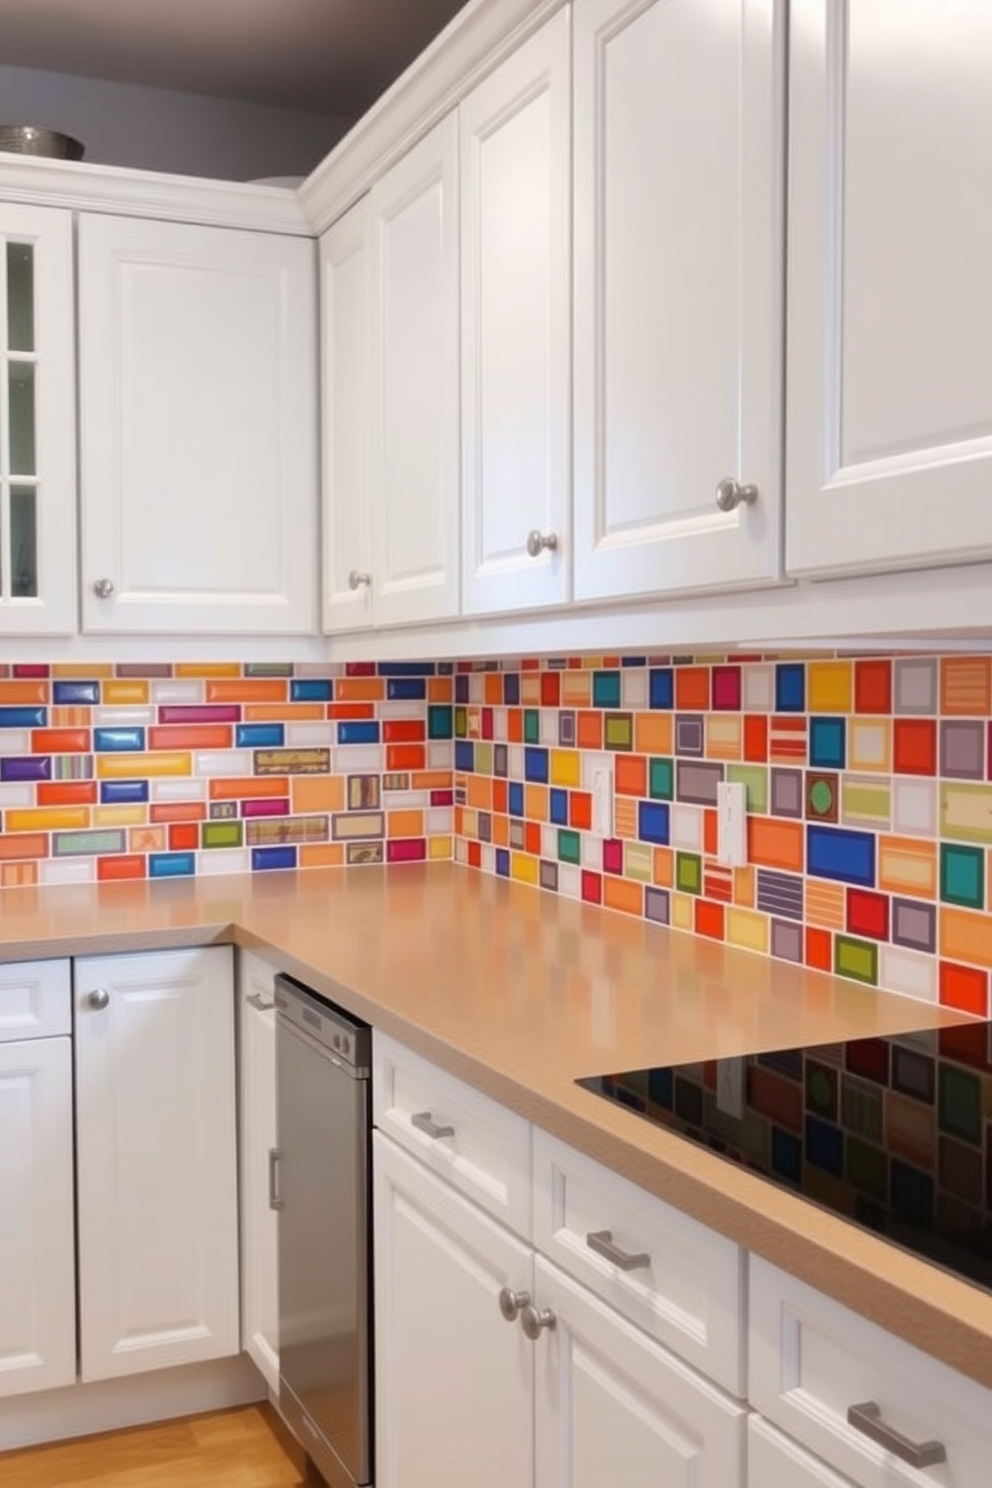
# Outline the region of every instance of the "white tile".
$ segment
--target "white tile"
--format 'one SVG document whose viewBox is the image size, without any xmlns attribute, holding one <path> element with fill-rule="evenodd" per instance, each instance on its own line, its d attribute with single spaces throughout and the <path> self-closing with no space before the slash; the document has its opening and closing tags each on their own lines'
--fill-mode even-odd
<svg viewBox="0 0 992 1488">
<path fill-rule="evenodd" d="M 427 705 L 424 700 L 411 699 L 407 700 L 402 699 L 393 701 L 381 702 L 376 705 L 376 716 L 381 720 L 424 720 Z"/>
<path fill-rule="evenodd" d="M 32 753 L 31 731 L 18 729 L 2 729 L 0 733 L 0 755 L 24 754 Z"/>
<path fill-rule="evenodd" d="M 582 750 L 581 755 L 581 778 L 582 788 L 587 792 L 593 790 L 596 774 L 605 769 L 612 777 L 614 770 L 614 755 L 604 752 Z"/>
<path fill-rule="evenodd" d="M 489 844 L 481 844 L 480 866 L 483 871 L 491 875 L 495 875 L 496 867 L 496 851 L 495 847 Z"/>
<path fill-rule="evenodd" d="M 602 862 L 603 856 L 602 839 L 595 837 L 589 832 L 583 832 L 580 839 L 581 855 L 581 866 L 596 871 L 602 871 Z"/>
<path fill-rule="evenodd" d="M 485 673 L 479 672 L 469 673 L 469 704 L 474 705 L 480 705 L 484 702 L 485 694 Z"/>
<path fill-rule="evenodd" d="M 425 810 L 429 805 L 429 792 L 423 791 L 384 791 L 382 795 L 382 808 L 388 810 Z"/>
<path fill-rule="evenodd" d="M 384 769 L 385 749 L 379 745 L 351 745 L 335 747 L 331 753 L 332 772 L 342 774 L 369 773 L 381 773 Z"/>
<path fill-rule="evenodd" d="M 206 779 L 194 779 L 190 777 L 163 777 L 151 779 L 150 790 L 151 801 L 156 803 L 171 802 L 202 801 L 208 798 L 208 784 Z"/>
<path fill-rule="evenodd" d="M 621 670 L 621 686 L 622 708 L 630 710 L 643 710 L 648 708 L 648 670 L 643 667 L 632 667 Z"/>
<path fill-rule="evenodd" d="M 508 733 L 508 709 L 502 706 L 493 708 L 494 742 L 506 742 Z"/>
<path fill-rule="evenodd" d="M 897 834 L 931 837 L 936 836 L 937 822 L 937 786 L 935 780 L 894 777 L 892 783 L 892 831 Z"/>
<path fill-rule="evenodd" d="M 559 863 L 558 893 L 569 898 L 577 900 L 581 898 L 581 871 L 578 866 L 566 863 Z"/>
<path fill-rule="evenodd" d="M 557 710 L 552 708 L 542 708 L 539 713 L 539 737 L 542 745 L 553 747 L 558 747 L 558 717 Z"/>
<path fill-rule="evenodd" d="M 245 750 L 211 751 L 198 751 L 194 753 L 194 774 L 204 778 L 244 776 L 253 774 L 253 759 L 251 751 Z"/>
<path fill-rule="evenodd" d="M 35 789 L 32 783 L 11 782 L 0 784 L 0 808 L 30 808 L 35 806 Z"/>
<path fill-rule="evenodd" d="M 335 726 L 334 722 L 303 722 L 287 723 L 285 727 L 285 743 L 287 747 L 329 747 L 335 745 Z"/>
<path fill-rule="evenodd" d="M 461 864 L 467 864 L 468 860 L 468 843 L 466 839 L 462 837 L 456 837 L 454 845 L 454 851 L 455 861 Z"/>
<path fill-rule="evenodd" d="M 447 740 L 429 742 L 427 746 L 427 754 L 428 768 L 432 770 L 439 770 L 452 769 L 454 765 L 454 742 Z"/>
<path fill-rule="evenodd" d="M 196 854 L 197 872 L 200 876 L 215 876 L 236 873 L 250 872 L 250 850 L 233 848 L 201 851 Z"/>
<path fill-rule="evenodd" d="M 507 758 L 508 762 L 508 779 L 516 781 L 523 781 L 525 774 L 525 765 L 524 746 L 512 744 L 508 746 Z"/>
<path fill-rule="evenodd" d="M 95 858 L 89 857 L 40 861 L 38 865 L 39 882 L 44 885 L 61 885 L 87 883 L 95 881 Z"/>
<path fill-rule="evenodd" d="M 557 828 L 544 823 L 541 828 L 541 857 L 553 861 L 557 858 Z"/>
<path fill-rule="evenodd" d="M 156 708 L 145 705 L 126 705 L 122 706 L 101 706 L 93 709 L 93 726 L 106 727 L 137 726 L 150 726 L 156 722 Z"/>
<path fill-rule="evenodd" d="M 426 831 L 429 836 L 450 834 L 453 830 L 454 822 L 454 813 L 453 808 L 444 807 L 428 808 L 425 818 Z"/>
<path fill-rule="evenodd" d="M 884 989 L 933 1003 L 937 1002 L 937 957 L 928 954 L 890 945 L 881 945 L 879 955 L 879 986 Z"/>
<path fill-rule="evenodd" d="M 772 666 L 764 664 L 745 664 L 742 669 L 742 701 L 744 711 L 769 712 L 774 711 L 774 670 Z"/>
<path fill-rule="evenodd" d="M 154 705 L 174 704 L 181 705 L 195 705 L 203 703 L 205 694 L 205 681 L 197 679 L 168 679 L 156 680 L 150 681 L 150 696 Z"/>
<path fill-rule="evenodd" d="M 888 720 L 871 721 L 853 718 L 849 722 L 849 767 L 856 770 L 885 771 L 891 768 L 891 728 Z"/>
<path fill-rule="evenodd" d="M 701 851 L 703 830 L 703 810 L 698 807 L 673 802 L 671 809 L 671 846 L 684 850 Z"/>
</svg>

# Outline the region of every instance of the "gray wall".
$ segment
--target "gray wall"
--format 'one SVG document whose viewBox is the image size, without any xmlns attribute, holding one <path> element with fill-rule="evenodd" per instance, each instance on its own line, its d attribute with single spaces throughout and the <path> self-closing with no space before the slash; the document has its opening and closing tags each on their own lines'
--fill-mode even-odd
<svg viewBox="0 0 992 1488">
<path fill-rule="evenodd" d="M 232 180 L 308 174 L 349 127 L 350 119 L 238 101 L 0 65 L 0 123 L 51 127 L 80 139 L 86 147 L 86 162 Z"/>
</svg>

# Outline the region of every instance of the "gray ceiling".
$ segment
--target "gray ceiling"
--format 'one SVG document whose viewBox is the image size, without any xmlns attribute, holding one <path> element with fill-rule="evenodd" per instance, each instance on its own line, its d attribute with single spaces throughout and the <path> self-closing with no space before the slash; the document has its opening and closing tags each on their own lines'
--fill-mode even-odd
<svg viewBox="0 0 992 1488">
<path fill-rule="evenodd" d="M 465 0 L 0 0 L 0 64 L 24 67 L 254 101 L 338 115 L 362 113 L 462 6 Z"/>
</svg>

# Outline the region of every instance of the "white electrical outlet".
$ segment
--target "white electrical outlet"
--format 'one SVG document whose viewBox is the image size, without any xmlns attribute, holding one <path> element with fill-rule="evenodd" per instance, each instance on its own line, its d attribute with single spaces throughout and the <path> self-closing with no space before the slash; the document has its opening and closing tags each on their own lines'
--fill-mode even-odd
<svg viewBox="0 0 992 1488">
<path fill-rule="evenodd" d="M 614 827 L 614 781 L 612 768 L 605 764 L 594 769 L 592 781 L 592 834 L 605 839 L 612 838 Z"/>
<path fill-rule="evenodd" d="M 745 784 L 721 782 L 717 783 L 717 858 L 720 864 L 731 867 L 739 867 L 747 865 L 746 790 Z"/>
</svg>

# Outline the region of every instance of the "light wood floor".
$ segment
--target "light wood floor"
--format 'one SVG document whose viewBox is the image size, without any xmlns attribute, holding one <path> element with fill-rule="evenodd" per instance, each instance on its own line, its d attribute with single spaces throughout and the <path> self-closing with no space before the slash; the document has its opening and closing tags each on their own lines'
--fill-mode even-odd
<svg viewBox="0 0 992 1488">
<path fill-rule="evenodd" d="M 276 1414 L 267 1406 L 250 1406 L 0 1455 L 0 1483 L 3 1488 L 76 1488 L 77 1484 L 103 1488 L 293 1488 L 306 1482 L 304 1457 L 290 1440 Z"/>
</svg>

